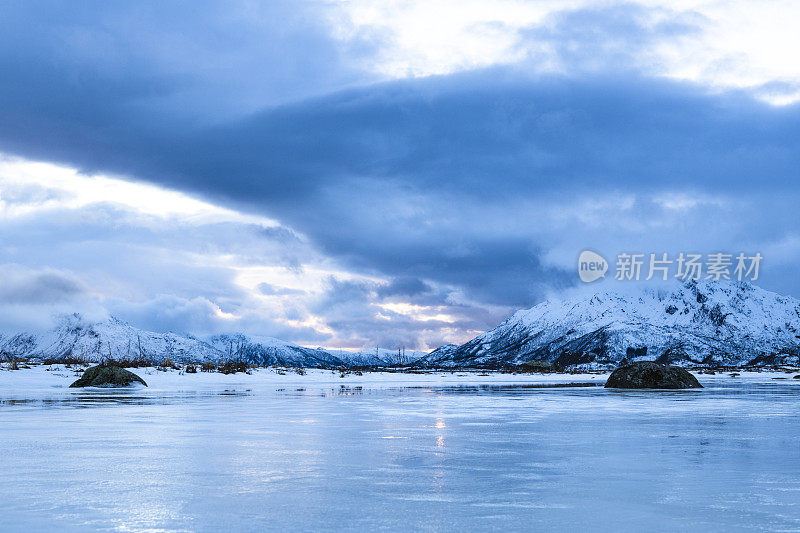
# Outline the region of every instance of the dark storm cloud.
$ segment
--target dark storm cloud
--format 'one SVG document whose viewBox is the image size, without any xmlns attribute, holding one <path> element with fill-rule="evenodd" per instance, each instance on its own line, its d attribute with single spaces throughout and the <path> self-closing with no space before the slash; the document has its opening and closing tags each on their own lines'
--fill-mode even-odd
<svg viewBox="0 0 800 533">
<path fill-rule="evenodd" d="M 402 296 L 416 296 L 429 293 L 433 290 L 431 286 L 418 278 L 408 277 L 393 278 L 388 285 L 379 288 L 377 292 L 381 297 Z"/>
<path fill-rule="evenodd" d="M 298 15 L 294 4 L 274 4 L 270 25 L 232 39 L 216 4 L 190 9 L 189 20 L 177 22 L 186 9 L 160 9 L 156 3 L 133 9 L 126 4 L 54 5 L 45 17 L 27 4 L 6 4 L 0 26 L 0 150 L 148 180 L 275 217 L 350 268 L 396 278 L 459 288 L 468 299 L 497 305 L 524 306 L 538 302 L 547 289 L 571 284 L 574 276 L 544 262 L 541 238 L 550 231 L 536 207 L 602 192 L 649 193 L 661 191 L 775 193 L 795 184 L 800 166 L 800 106 L 776 109 L 737 92 L 713 94 L 690 84 L 652 78 L 636 69 L 639 47 L 626 45 L 638 39 L 671 38 L 696 30 L 697 19 L 660 12 L 655 24 L 641 8 L 580 11 L 557 16 L 523 34 L 524 39 L 566 44 L 555 52 L 570 69 L 569 77 L 525 74 L 536 62 L 460 74 L 387 83 L 336 91 L 348 81 L 363 80 L 336 52 L 337 46 L 311 17 Z M 257 48 L 268 55 L 226 67 L 223 55 L 214 54 L 214 39 L 222 34 L 232 56 L 276 32 L 278 37 Z M 339 287 L 333 293 L 343 302 L 365 298 L 359 287 Z M 256 63 L 255 86 L 270 93 L 261 98 L 262 112 L 245 114 L 258 103 L 248 77 Z M 294 88 L 297 96 L 332 92 L 325 96 L 288 101 Z M 243 109 L 230 109 L 229 100 L 251 102 Z M 413 284 L 401 289 L 415 297 Z M 206 60 L 212 75 L 203 75 Z M 299 72 L 287 66 L 296 60 Z"/>
<path fill-rule="evenodd" d="M 565 201 L 570 197 L 611 191 L 646 192 L 677 190 L 743 192 L 752 189 L 757 178 L 759 190 L 778 190 L 794 179 L 800 160 L 800 118 L 797 107 L 774 109 L 743 94 L 710 95 L 691 85 L 636 77 L 532 78 L 497 70 L 421 81 L 393 83 L 272 110 L 232 126 L 200 135 L 185 158 L 169 161 L 171 184 L 201 192 L 210 190 L 267 211 L 307 235 L 325 251 L 352 265 L 396 276 L 413 275 L 463 287 L 474 299 L 514 306 L 530 305 L 541 299 L 544 286 L 563 286 L 568 274 L 542 265 L 535 238 L 519 229 L 527 223 L 533 229 L 541 223 L 537 213 L 515 205 L 520 199 Z M 215 179 L 222 173 L 240 178 L 234 183 Z M 185 181 L 177 164 L 189 165 Z M 505 222 L 515 226 L 513 233 L 504 231 Z"/>
<path fill-rule="evenodd" d="M 3 280 L 0 290 L 0 304 L 48 304 L 65 302 L 83 294 L 87 291 L 86 287 L 77 279 L 69 274 L 50 269 L 36 271 L 17 265 L 3 265 L 0 270 Z"/>
<path fill-rule="evenodd" d="M 152 151 L 151 157 L 166 156 L 153 149 L 204 124 L 216 123 L 275 103 L 299 99 L 370 79 L 352 66 L 354 47 L 358 56 L 358 40 L 346 50 L 329 36 L 325 4 L 276 0 L 270 3 L 202 1 L 147 1 L 133 3 L 93 0 L 78 3 L 32 0 L 28 2 L 4 2 L 0 8 L 0 129 L 4 150 L 23 153 L 30 157 L 60 161 L 102 171 L 111 165 L 126 171 L 159 171 L 159 164 L 140 158 L 144 152 Z M 102 159 L 84 153 L 106 151 Z"/>
</svg>

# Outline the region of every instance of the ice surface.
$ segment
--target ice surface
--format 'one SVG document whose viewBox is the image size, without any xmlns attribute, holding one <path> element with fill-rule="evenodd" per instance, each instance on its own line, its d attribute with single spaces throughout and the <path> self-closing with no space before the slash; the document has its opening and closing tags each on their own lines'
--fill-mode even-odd
<svg viewBox="0 0 800 533">
<path fill-rule="evenodd" d="M 653 392 L 608 390 L 601 388 L 529 388 L 535 383 L 604 382 L 604 375 L 367 374 L 340 378 L 338 372 L 310 371 L 305 375 L 262 370 L 252 375 L 180 374 L 139 368 L 150 387 L 125 390 L 71 390 L 65 387 L 75 378 L 68 368 L 0 371 L 0 530 L 105 530 L 208 531 L 231 530 L 527 530 L 800 530 L 800 381 L 783 374 L 702 375 L 703 390 Z"/>
</svg>

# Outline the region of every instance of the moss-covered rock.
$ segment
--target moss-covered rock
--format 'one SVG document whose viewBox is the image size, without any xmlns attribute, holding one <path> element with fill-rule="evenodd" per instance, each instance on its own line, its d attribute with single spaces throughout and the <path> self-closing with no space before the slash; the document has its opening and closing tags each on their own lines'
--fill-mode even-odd
<svg viewBox="0 0 800 533">
<path fill-rule="evenodd" d="M 72 388 L 87 387 L 114 387 L 129 386 L 135 383 L 140 383 L 145 386 L 147 386 L 146 382 L 137 375 L 120 367 L 114 366 L 99 365 L 86 369 L 81 377 L 69 386 Z"/>
<path fill-rule="evenodd" d="M 647 361 L 641 361 L 624 365 L 613 371 L 606 383 L 605 388 L 642 389 L 675 389 L 702 388 L 702 386 L 694 376 L 682 367 L 663 365 Z"/>
</svg>

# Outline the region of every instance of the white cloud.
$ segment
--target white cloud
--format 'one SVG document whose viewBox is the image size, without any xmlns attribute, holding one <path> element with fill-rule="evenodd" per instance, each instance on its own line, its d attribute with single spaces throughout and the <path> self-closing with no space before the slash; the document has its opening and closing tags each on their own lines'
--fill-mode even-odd
<svg viewBox="0 0 800 533">
<path fill-rule="evenodd" d="M 152 185 L 104 175 L 85 175 L 72 168 L 50 163 L 32 161 L 0 154 L 0 215 L 6 218 L 19 217 L 42 211 L 57 209 L 78 209 L 95 204 L 108 204 L 143 215 L 149 215 L 160 219 L 179 218 L 184 222 L 196 224 L 215 222 L 231 222 L 278 226 L 277 222 L 264 217 L 245 214 L 200 200 L 179 192 Z"/>
<path fill-rule="evenodd" d="M 332 275 L 349 277 L 309 245 L 303 237 L 268 218 L 239 212 L 159 187 L 102 175 L 86 176 L 69 167 L 0 156 L 0 273 L 5 281 L 0 291 L 0 307 L 14 307 L 18 320 L 0 322 L 7 328 L 44 327 L 55 313 L 91 311 L 97 317 L 100 309 L 148 328 L 160 330 L 177 329 L 199 333 L 243 330 L 259 334 L 287 334 L 304 328 L 303 335 L 310 334 L 309 325 L 322 324 L 321 319 L 299 318 L 296 306 L 303 294 L 268 297 L 261 294 L 257 285 L 265 283 L 310 291 L 306 299 L 324 291 L 321 280 Z"/>
<path fill-rule="evenodd" d="M 800 49 L 800 34 L 795 26 L 800 14 L 800 3 L 789 0 L 641 0 L 597 3 L 591 0 L 545 1 L 500 0 L 489 2 L 478 0 L 417 0 L 374 3 L 367 0 L 355 0 L 341 4 L 344 16 L 337 26 L 337 34 L 342 40 L 364 33 L 380 35 L 382 40 L 379 50 L 366 67 L 388 78 L 416 77 L 449 73 L 500 64 L 510 64 L 531 56 L 536 57 L 536 69 L 559 70 L 564 67 L 543 43 L 529 42 L 521 49 L 520 32 L 546 21 L 548 16 L 570 10 L 637 4 L 651 9 L 662 18 L 683 13 L 691 15 L 702 31 L 686 36 L 660 39 L 643 50 L 643 66 L 652 74 L 696 82 L 714 89 L 751 88 L 764 100 L 779 106 L 800 100 L 800 64 L 795 59 L 796 50 Z M 780 87 L 760 88 L 773 82 L 780 82 Z M 641 44 L 631 42 L 629 47 L 634 48 Z"/>
<path fill-rule="evenodd" d="M 0 290 L 0 309 L 6 318 L 0 320 L 0 331 L 10 332 L 51 327 L 58 314 L 78 312 L 97 320 L 112 314 L 145 329 L 206 334 L 240 331 L 256 335 L 274 336 L 311 346 L 347 346 L 371 341 L 368 337 L 343 334 L 329 323 L 343 320 L 341 314 L 314 310 L 329 292 L 331 279 L 378 287 L 388 283 L 379 277 L 347 271 L 311 246 L 306 238 L 266 217 L 245 214 L 163 188 L 102 175 L 86 176 L 68 167 L 0 156 L 0 276 L 5 281 Z M 423 324 L 432 320 L 453 321 L 443 313 L 426 313 L 427 307 L 390 302 L 405 319 L 405 329 L 418 324 L 421 334 L 437 340 L 439 333 Z M 356 302 L 350 308 L 359 319 L 369 319 L 379 308 L 368 302 Z M 264 286 L 281 289 L 264 291 Z"/>
</svg>

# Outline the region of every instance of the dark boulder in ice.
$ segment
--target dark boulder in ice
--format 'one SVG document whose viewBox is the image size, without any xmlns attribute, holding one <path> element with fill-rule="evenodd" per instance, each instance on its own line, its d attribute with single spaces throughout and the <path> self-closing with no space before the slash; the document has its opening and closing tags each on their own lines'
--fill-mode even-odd
<svg viewBox="0 0 800 533">
<path fill-rule="evenodd" d="M 72 388 L 85 387 L 114 387 L 129 386 L 135 383 L 140 383 L 145 386 L 147 386 L 146 382 L 137 375 L 120 367 L 108 365 L 99 365 L 86 369 L 81 377 L 69 386 Z"/>
<path fill-rule="evenodd" d="M 530 360 L 518 366 L 516 369 L 521 372 L 540 372 L 544 373 L 556 371 L 556 368 L 554 364 L 548 361 L 542 360 Z"/>
<path fill-rule="evenodd" d="M 664 365 L 648 361 L 640 361 L 621 366 L 614 370 L 607 381 L 605 387 L 610 388 L 637 389 L 673 389 L 702 388 L 702 386 L 693 375 L 681 367 Z"/>
</svg>

